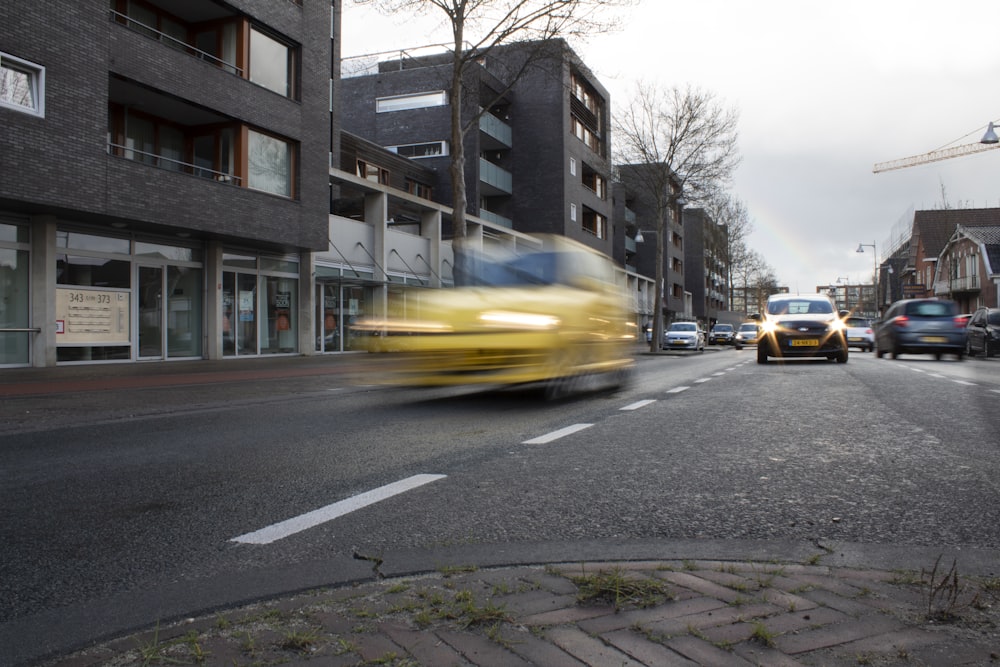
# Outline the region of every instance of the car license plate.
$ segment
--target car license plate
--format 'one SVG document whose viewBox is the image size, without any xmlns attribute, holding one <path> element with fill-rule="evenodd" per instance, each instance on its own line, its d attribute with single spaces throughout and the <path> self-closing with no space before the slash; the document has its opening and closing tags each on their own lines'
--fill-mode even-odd
<svg viewBox="0 0 1000 667">
<path fill-rule="evenodd" d="M 862 340 L 864 340 L 860 337 L 850 337 L 847 339 L 851 342 L 858 342 Z"/>
<path fill-rule="evenodd" d="M 819 345 L 819 339 L 793 339 L 789 341 L 790 346 L 795 347 L 815 347 Z"/>
<path fill-rule="evenodd" d="M 683 345 L 687 344 L 687 341 L 681 340 L 673 340 L 669 342 L 674 345 Z"/>
<path fill-rule="evenodd" d="M 921 342 L 928 343 L 947 343 L 948 341 L 947 337 L 933 336 L 925 336 L 921 338 Z"/>
</svg>

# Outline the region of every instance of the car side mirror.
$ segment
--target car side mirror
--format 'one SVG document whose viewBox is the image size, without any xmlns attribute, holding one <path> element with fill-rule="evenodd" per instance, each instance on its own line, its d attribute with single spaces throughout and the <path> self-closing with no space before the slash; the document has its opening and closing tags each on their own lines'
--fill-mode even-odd
<svg viewBox="0 0 1000 667">
<path fill-rule="evenodd" d="M 840 310 L 839 309 L 838 314 L 841 319 L 845 319 L 846 317 L 850 316 L 851 312 L 848 310 Z"/>
<path fill-rule="evenodd" d="M 750 315 L 749 314 L 749 319 L 754 321 L 759 322 L 763 319 L 760 313 L 754 313 Z"/>
</svg>

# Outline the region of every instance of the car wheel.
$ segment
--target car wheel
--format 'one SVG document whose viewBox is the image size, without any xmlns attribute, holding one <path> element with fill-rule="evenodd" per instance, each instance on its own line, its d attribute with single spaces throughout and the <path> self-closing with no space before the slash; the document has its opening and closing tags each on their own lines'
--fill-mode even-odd
<svg viewBox="0 0 1000 667">
<path fill-rule="evenodd" d="M 741 350 L 742 348 L 742 346 L 737 344 L 734 344 L 734 348 L 737 350 Z"/>
<path fill-rule="evenodd" d="M 768 355 L 766 345 L 758 343 L 757 352 L 757 364 L 768 364 Z"/>
<path fill-rule="evenodd" d="M 901 353 L 898 347 L 894 345 L 891 352 L 891 358 L 895 360 L 896 359 L 898 359 Z"/>
<path fill-rule="evenodd" d="M 966 354 L 970 357 L 976 356 L 975 355 L 975 353 L 972 347 L 971 340 L 967 340 L 966 345 Z"/>
<path fill-rule="evenodd" d="M 983 355 L 986 358 L 992 356 L 992 352 L 990 348 L 989 339 L 984 340 Z"/>
<path fill-rule="evenodd" d="M 849 354 L 849 350 L 845 346 L 841 351 L 836 357 L 836 360 L 838 364 L 848 363 Z"/>
<path fill-rule="evenodd" d="M 884 357 L 885 351 L 880 347 L 878 348 L 877 348 L 875 353 L 876 357 L 880 359 Z"/>
<path fill-rule="evenodd" d="M 956 356 L 958 361 L 962 361 L 964 358 L 964 351 L 960 350 L 956 353 Z"/>
<path fill-rule="evenodd" d="M 937 351 L 934 355 L 935 360 L 941 360 L 942 356 L 943 356 L 942 353 L 938 352 Z"/>
</svg>

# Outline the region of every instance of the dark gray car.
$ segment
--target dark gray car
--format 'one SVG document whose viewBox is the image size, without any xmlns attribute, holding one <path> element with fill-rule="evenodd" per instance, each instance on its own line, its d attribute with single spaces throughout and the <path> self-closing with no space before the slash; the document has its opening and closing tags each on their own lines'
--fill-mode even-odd
<svg viewBox="0 0 1000 667">
<path fill-rule="evenodd" d="M 967 353 L 971 356 L 979 353 L 988 358 L 1000 352 L 1000 308 L 984 308 L 977 310 L 973 313 L 966 328 L 967 342 Z"/>
<path fill-rule="evenodd" d="M 964 321 L 959 318 L 959 310 L 957 304 L 951 300 L 930 298 L 926 299 L 909 299 L 898 301 L 891 306 L 876 326 L 876 354 L 880 358 L 889 353 L 895 359 L 901 354 L 933 354 L 938 360 L 945 354 L 954 354 L 960 361 L 965 353 L 966 343 Z"/>
</svg>

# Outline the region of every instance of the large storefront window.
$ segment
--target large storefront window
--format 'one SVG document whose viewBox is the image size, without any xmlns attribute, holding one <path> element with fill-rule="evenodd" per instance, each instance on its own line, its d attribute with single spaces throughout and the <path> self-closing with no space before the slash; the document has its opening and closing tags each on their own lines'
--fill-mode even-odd
<svg viewBox="0 0 1000 667">
<path fill-rule="evenodd" d="M 60 229 L 57 233 L 57 291 L 56 296 L 57 362 L 73 362 L 202 357 L 203 283 L 202 254 L 199 249 L 120 237 L 109 237 Z"/>
<path fill-rule="evenodd" d="M 297 352 L 298 319 L 297 314 L 298 262 L 294 259 L 267 257 L 235 253 L 226 253 L 223 258 L 222 331 L 223 356 L 240 356 Z"/>
<path fill-rule="evenodd" d="M 26 331 L 10 331 L 17 329 L 27 329 L 29 325 L 29 302 L 30 298 L 29 275 L 28 226 L 23 225 L 0 223 L 0 366 L 25 365 L 29 363 L 31 333 Z"/>
</svg>

